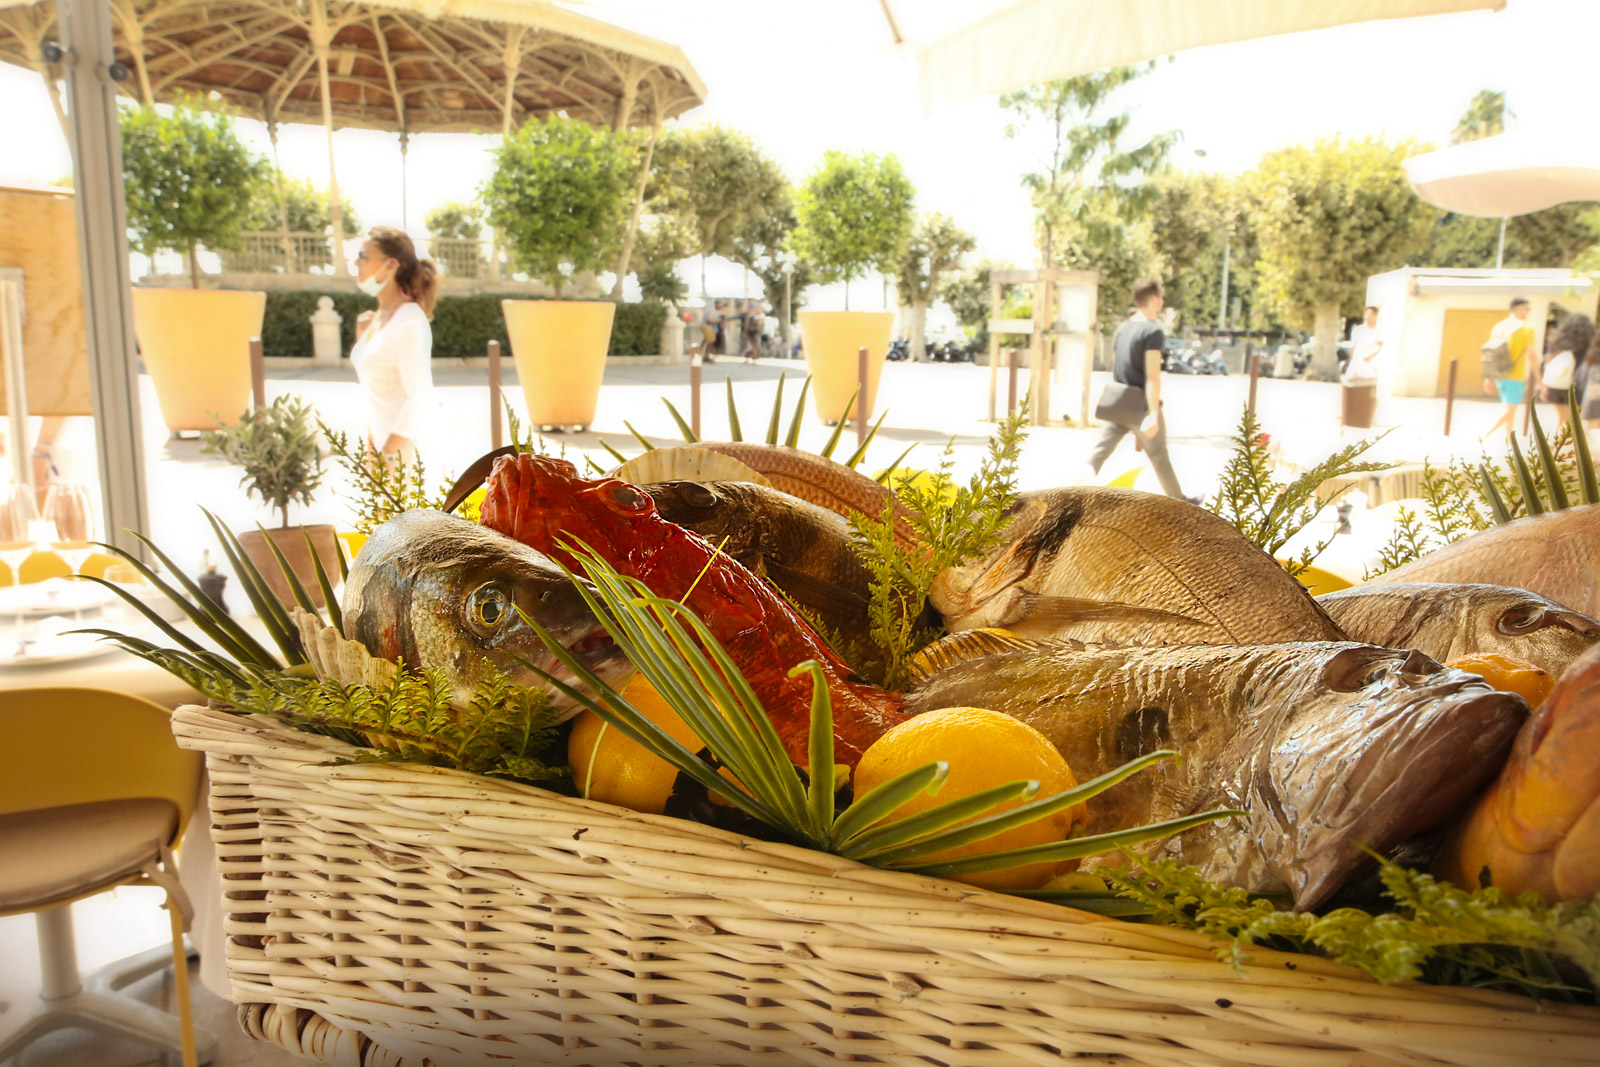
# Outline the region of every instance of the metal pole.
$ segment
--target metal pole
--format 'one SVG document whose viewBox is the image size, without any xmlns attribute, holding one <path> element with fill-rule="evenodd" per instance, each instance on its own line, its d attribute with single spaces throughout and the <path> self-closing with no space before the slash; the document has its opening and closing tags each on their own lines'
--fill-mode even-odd
<svg viewBox="0 0 1600 1067">
<path fill-rule="evenodd" d="M 1456 394 L 1459 359 L 1453 356 L 1450 361 L 1447 384 L 1446 404 L 1444 418 L 1443 435 L 1448 437 L 1451 432 L 1453 409 Z"/>
<path fill-rule="evenodd" d="M 110 4 L 103 0 L 58 0 L 57 11 L 67 92 L 70 145 L 72 149 L 77 231 L 97 458 L 107 539 L 129 551 L 142 554 L 146 551 L 128 531 L 149 534 L 131 287 L 114 72 L 123 70 L 114 53 Z"/>
<path fill-rule="evenodd" d="M 865 443 L 867 432 L 868 404 L 868 350 L 866 346 L 861 346 L 858 351 L 858 394 L 856 403 L 857 442 L 859 446 Z"/>
<path fill-rule="evenodd" d="M 1225 238 L 1224 256 L 1222 269 L 1221 290 L 1221 299 L 1219 308 L 1218 331 L 1226 330 L 1230 274 L 1231 236 Z"/>
<path fill-rule="evenodd" d="M 501 347 L 497 340 L 492 339 L 487 342 L 488 374 L 490 397 L 490 413 L 491 447 L 496 450 L 503 446 L 502 366 Z"/>
<path fill-rule="evenodd" d="M 266 406 L 265 393 L 264 352 L 261 337 L 252 337 L 249 342 L 249 363 L 253 403 L 255 408 L 260 409 Z"/>
<path fill-rule="evenodd" d="M 1251 414 L 1255 414 L 1257 406 L 1257 394 L 1260 369 L 1260 354 L 1253 354 L 1249 360 L 1249 381 L 1247 407 Z"/>
<path fill-rule="evenodd" d="M 1006 362 L 1008 373 L 1008 389 L 1007 412 L 1008 418 L 1015 414 L 1018 400 L 1019 372 L 1019 350 L 1009 347 L 1006 351 Z"/>
<path fill-rule="evenodd" d="M 29 421 L 26 394 L 26 378 L 21 329 L 23 305 L 19 283 L 11 278 L 0 278 L 0 361 L 3 365 L 6 393 L 7 445 L 12 461 L 12 481 L 32 494 L 36 488 L 29 457 L 28 436 Z M 25 531 L 15 531 L 15 537 L 20 540 Z"/>
<path fill-rule="evenodd" d="M 1502 217 L 1501 223 L 1499 229 L 1499 233 L 1496 258 L 1496 270 L 1503 268 L 1503 260 L 1507 223 L 1506 217 Z"/>
<path fill-rule="evenodd" d="M 690 373 L 690 423 L 692 432 L 696 437 L 700 437 L 701 419 L 701 395 L 703 355 L 705 343 L 703 342 L 691 346 Z"/>
</svg>

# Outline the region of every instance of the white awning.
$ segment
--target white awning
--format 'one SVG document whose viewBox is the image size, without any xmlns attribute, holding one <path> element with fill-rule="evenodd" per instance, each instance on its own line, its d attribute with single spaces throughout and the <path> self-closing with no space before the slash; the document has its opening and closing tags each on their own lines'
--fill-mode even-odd
<svg viewBox="0 0 1600 1067">
<path fill-rule="evenodd" d="M 1600 149 L 1590 137 L 1574 136 L 1571 129 L 1520 129 L 1405 159 L 1406 174 L 1417 194 L 1432 205 L 1460 214 L 1484 217 L 1518 216 L 1573 201 L 1600 200 Z"/>
<path fill-rule="evenodd" d="M 1419 274 L 1412 279 L 1413 295 L 1428 296 L 1451 295 L 1548 295 L 1555 296 L 1586 293 L 1594 284 L 1592 279 L 1582 275 L 1552 272 L 1541 276 L 1521 274 L 1515 276 L 1497 275 L 1468 276 L 1445 274 Z"/>
</svg>

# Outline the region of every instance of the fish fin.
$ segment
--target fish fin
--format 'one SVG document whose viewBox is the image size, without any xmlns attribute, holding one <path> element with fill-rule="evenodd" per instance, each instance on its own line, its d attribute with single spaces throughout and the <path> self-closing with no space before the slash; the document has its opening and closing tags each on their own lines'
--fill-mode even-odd
<svg viewBox="0 0 1600 1067">
<path fill-rule="evenodd" d="M 1037 625 L 1041 623 L 1061 625 L 1089 621 L 1156 622 L 1205 626 L 1209 623 L 1187 615 L 1139 605 L 1113 601 L 1042 595 L 1023 590 L 1020 596 L 1021 615 L 1018 621 Z"/>
<path fill-rule="evenodd" d="M 993 628 L 979 628 L 960 632 L 946 636 L 921 650 L 911 661 L 909 669 L 912 683 L 923 681 L 935 674 L 965 661 L 1010 652 L 1039 650 L 1048 644 L 1027 639 L 1003 629 Z M 1060 642 L 1049 642 L 1054 646 Z"/>
<path fill-rule="evenodd" d="M 795 601 L 824 613 L 845 614 L 861 614 L 868 608 L 867 600 L 842 586 L 775 562 L 771 557 L 761 556 L 763 575 L 782 588 Z"/>
<path fill-rule="evenodd" d="M 515 456 L 519 453 L 516 445 L 507 445 L 489 452 L 475 460 L 452 486 L 446 495 L 442 510 L 448 513 L 453 512 L 466 498 L 486 481 L 492 470 L 494 462 L 502 456 Z"/>
</svg>

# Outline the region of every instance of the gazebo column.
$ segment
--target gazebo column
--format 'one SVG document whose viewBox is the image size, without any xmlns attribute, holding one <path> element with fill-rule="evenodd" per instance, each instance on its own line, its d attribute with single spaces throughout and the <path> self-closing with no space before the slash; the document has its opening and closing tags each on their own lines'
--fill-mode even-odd
<svg viewBox="0 0 1600 1067">
<path fill-rule="evenodd" d="M 278 123 L 275 115 L 269 115 L 266 124 L 272 151 L 278 196 L 278 201 L 280 220 L 280 246 L 286 275 L 295 273 L 291 240 L 288 226 L 285 182 L 279 159 L 278 146 Z"/>
<path fill-rule="evenodd" d="M 332 231 L 331 240 L 336 277 L 344 277 L 348 272 L 343 243 L 343 211 L 336 173 L 334 146 L 334 126 L 331 102 L 328 62 L 332 35 L 328 26 L 325 0 L 313 0 L 310 4 L 311 17 L 310 36 L 318 68 L 321 104 L 328 146 L 329 181 L 328 186 L 330 223 Z"/>
<path fill-rule="evenodd" d="M 505 74 L 505 85 L 502 106 L 502 137 L 511 136 L 516 105 L 514 91 L 524 51 L 523 46 L 525 28 L 521 26 L 508 27 L 503 57 L 503 67 Z M 496 235 L 490 246 L 489 279 L 493 281 L 501 280 L 501 267 Z"/>
</svg>

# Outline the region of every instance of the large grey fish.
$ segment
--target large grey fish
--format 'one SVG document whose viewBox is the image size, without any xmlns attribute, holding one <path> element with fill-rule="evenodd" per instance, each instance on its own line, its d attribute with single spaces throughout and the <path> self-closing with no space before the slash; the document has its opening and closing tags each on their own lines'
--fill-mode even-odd
<svg viewBox="0 0 1600 1067">
<path fill-rule="evenodd" d="M 1475 675 L 1441 666 L 1421 653 L 1343 642 L 1168 648 L 1092 648 L 1077 642 L 1032 643 L 986 632 L 950 636 L 923 653 L 921 677 L 905 704 L 912 713 L 954 706 L 977 706 L 1007 713 L 1037 728 L 1057 746 L 1081 782 L 1155 749 L 1175 749 L 1183 758 L 1142 773 L 1088 802 L 1092 831 L 1102 832 L 1219 808 L 1247 810 L 1251 818 L 1209 824 L 1169 840 L 1160 848 L 1218 880 L 1257 891 L 1291 890 L 1298 908 L 1315 907 L 1337 889 L 1364 861 L 1363 845 L 1381 852 L 1447 819 L 1499 771 L 1528 709 L 1521 697 L 1493 690 Z"/>
<path fill-rule="evenodd" d="M 775 489 L 752 483 L 670 481 L 643 486 L 665 519 L 695 532 L 754 573 L 771 582 L 848 642 L 869 639 L 870 575 L 851 546 L 855 538 L 848 521 L 839 514 Z"/>
<path fill-rule="evenodd" d="M 591 613 L 571 579 L 544 555 L 488 528 L 435 511 L 415 510 L 402 513 L 375 529 L 350 567 L 341 601 L 344 636 L 363 644 L 372 655 L 416 668 L 440 667 L 449 675 L 457 702 L 468 702 L 490 672 L 498 672 L 517 684 L 540 688 L 546 682 L 519 660 L 526 660 L 568 681 L 572 679 L 516 611 L 520 608 L 591 669 L 615 686 L 633 672 L 633 667 Z M 578 709 L 562 697 L 556 703 L 574 715 Z"/>
<path fill-rule="evenodd" d="M 1000 546 L 980 560 L 942 572 L 928 595 L 951 631 L 999 627 L 1027 636 L 1129 644 L 1240 644 L 1343 639 L 1344 635 L 1297 581 L 1223 519 L 1183 501 L 1135 491 L 1091 486 L 1021 493 Z"/>
<path fill-rule="evenodd" d="M 1579 657 L 1600 643 L 1600 622 L 1526 590 L 1495 585 L 1409 582 L 1362 585 L 1322 595 L 1316 599 L 1351 639 L 1392 648 L 1415 649 L 1443 663 L 1477 653 L 1496 653 L 1517 658 L 1558 677 Z"/>
</svg>

